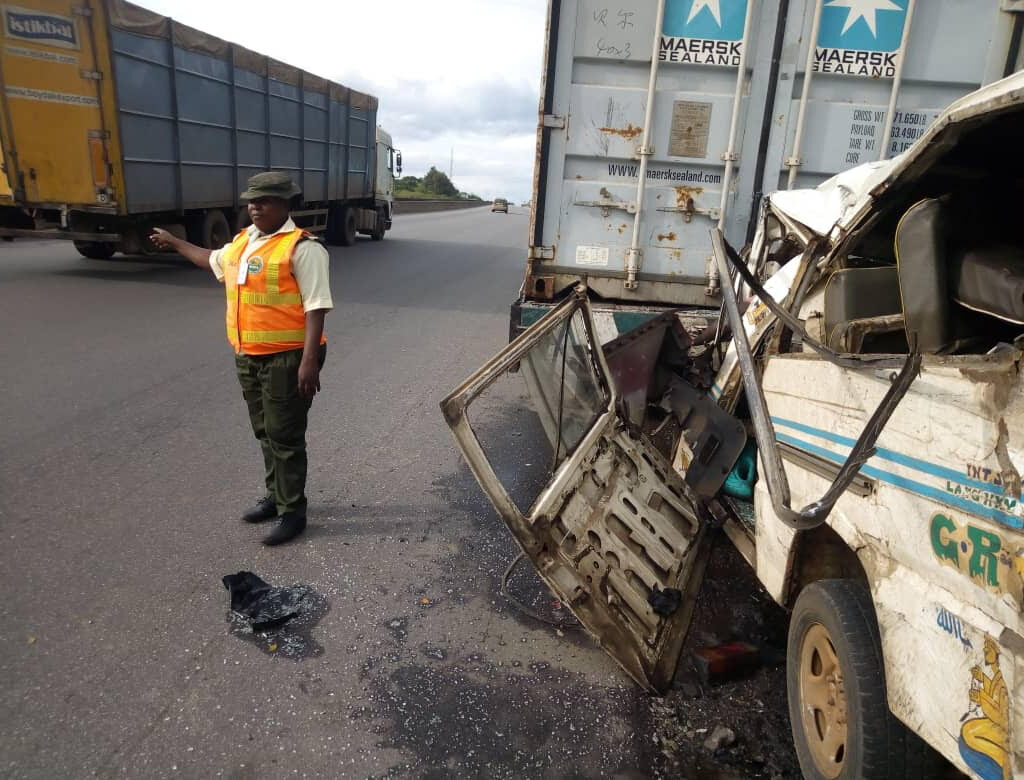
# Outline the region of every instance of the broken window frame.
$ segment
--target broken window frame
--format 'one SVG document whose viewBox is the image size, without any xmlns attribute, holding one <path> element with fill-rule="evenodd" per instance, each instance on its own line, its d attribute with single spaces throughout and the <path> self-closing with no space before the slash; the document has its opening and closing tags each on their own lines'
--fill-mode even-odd
<svg viewBox="0 0 1024 780">
<path fill-rule="evenodd" d="M 499 513 L 513 528 L 517 535 L 538 519 L 555 496 L 560 494 L 584 458 L 585 454 L 615 422 L 619 397 L 609 380 L 610 372 L 600 349 L 591 350 L 591 360 L 595 362 L 595 374 L 604 391 L 607 402 L 605 408 L 569 454 L 554 466 L 552 480 L 527 511 L 523 512 L 518 508 L 489 463 L 487 456 L 468 419 L 467 410 L 471 403 L 504 374 L 517 367 L 528 352 L 563 325 L 568 326 L 577 311 L 583 312 L 587 337 L 591 344 L 599 344 L 591 311 L 585 304 L 587 298 L 586 287 L 578 284 L 572 294 L 537 323 L 525 332 L 504 351 L 495 356 L 475 372 L 441 402 L 442 411 L 480 486 L 491 499 Z"/>
<path fill-rule="evenodd" d="M 707 524 L 689 497 L 684 483 L 653 444 L 627 424 L 598 338 L 585 286 L 579 285 L 570 296 L 474 373 L 441 402 L 442 411 L 477 481 L 547 586 L 629 676 L 650 693 L 664 693 L 672 682 L 707 561 Z M 571 320 L 582 311 L 590 357 L 607 394 L 606 408 L 570 454 L 557 467 L 553 477 L 526 513 L 520 510 L 499 480 L 469 422 L 468 407 L 485 390 L 519 364 L 531 349 Z M 670 614 L 655 612 L 649 594 L 676 589 L 681 593 L 679 607 Z M 653 586 L 636 565 L 644 554 L 656 569 Z M 561 537 L 561 522 L 569 514 L 584 520 Z M 605 491 L 599 496 L 586 497 L 588 479 Z M 627 531 L 629 542 L 612 531 L 611 518 Z M 633 507 L 626 501 L 629 495 L 640 501 Z M 598 477 L 607 468 L 612 473 Z M 590 536 L 603 540 L 599 545 Z"/>
<path fill-rule="evenodd" d="M 781 521 L 795 530 L 810 530 L 824 523 L 835 504 L 857 476 L 860 469 L 875 453 L 874 445 L 891 416 L 919 373 L 922 359 L 914 343 L 905 359 L 896 359 L 902 366 L 877 408 L 869 419 L 846 460 L 822 497 L 798 511 L 792 508 L 790 488 L 777 439 L 750 345 L 745 332 L 735 290 L 728 284 L 722 286 L 723 307 L 730 323 L 743 385 L 773 509 Z M 778 319 L 793 331 L 821 357 L 843 368 L 886 367 L 892 364 L 893 357 L 862 356 L 837 353 L 810 337 L 798 319 L 774 300 L 761 285 L 728 243 L 719 228 L 711 230 L 713 253 L 721 275 L 727 279 L 731 264 L 742 279 Z"/>
</svg>

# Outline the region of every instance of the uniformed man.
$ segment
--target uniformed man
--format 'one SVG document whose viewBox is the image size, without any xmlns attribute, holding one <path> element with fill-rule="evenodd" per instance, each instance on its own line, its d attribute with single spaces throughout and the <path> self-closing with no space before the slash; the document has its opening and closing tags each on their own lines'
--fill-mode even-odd
<svg viewBox="0 0 1024 780">
<path fill-rule="evenodd" d="M 314 394 L 320 390 L 319 374 L 325 358 L 324 319 L 333 305 L 329 285 L 329 258 L 326 249 L 307 232 L 297 227 L 289 215 L 290 200 L 301 192 L 286 173 L 270 171 L 252 176 L 241 198 L 247 202 L 252 225 L 238 234 L 233 241 L 217 251 L 201 248 L 160 229 L 154 229 L 151 239 L 158 247 L 174 249 L 197 266 L 212 270 L 218 280 L 224 283 L 227 296 L 226 328 L 229 341 L 234 348 L 236 368 L 254 433 L 263 450 L 267 494 L 241 517 L 245 522 L 254 523 L 278 518 L 279 523 L 262 542 L 273 546 L 292 539 L 305 529 L 307 458 L 305 436 L 308 413 Z"/>
</svg>

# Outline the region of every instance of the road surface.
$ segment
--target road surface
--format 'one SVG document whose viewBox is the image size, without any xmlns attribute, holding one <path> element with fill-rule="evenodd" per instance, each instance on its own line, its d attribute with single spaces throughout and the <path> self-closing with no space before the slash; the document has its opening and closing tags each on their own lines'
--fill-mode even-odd
<svg viewBox="0 0 1024 780">
<path fill-rule="evenodd" d="M 500 596 L 500 580 L 516 551 L 460 459 L 438 409 L 439 398 L 506 342 L 508 309 L 522 278 L 528 216 L 517 207 L 508 216 L 483 209 L 399 217 L 387 240 L 331 250 L 335 310 L 328 316 L 328 356 L 310 423 L 309 530 L 298 542 L 271 550 L 258 543 L 267 526 L 245 526 L 236 517 L 261 494 L 262 471 L 224 335 L 222 289 L 210 275 L 171 256 L 85 261 L 65 242 L 0 244 L 0 447 L 0 523 L 4 553 L 0 576 L 0 687 L 0 775 L 11 777 L 101 776 L 192 777 L 655 776 L 699 769 L 702 730 L 729 716 L 732 692 L 709 692 L 692 707 L 680 692 L 659 703 L 643 694 L 581 633 L 532 621 Z M 222 575 L 250 569 L 276 585 L 307 583 L 317 594 L 315 613 L 284 635 L 249 635 L 230 619 Z M 768 699 L 765 740 L 782 743 L 779 755 L 755 756 L 756 746 L 721 767 L 724 774 L 791 770 L 777 671 L 764 671 L 760 699 Z M 538 603 L 541 592 L 528 570 L 513 577 L 513 586 Z"/>
</svg>

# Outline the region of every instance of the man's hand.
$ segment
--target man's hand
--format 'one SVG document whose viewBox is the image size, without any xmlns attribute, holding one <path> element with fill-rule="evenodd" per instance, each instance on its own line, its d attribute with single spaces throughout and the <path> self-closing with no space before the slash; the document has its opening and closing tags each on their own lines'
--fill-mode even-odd
<svg viewBox="0 0 1024 780">
<path fill-rule="evenodd" d="M 210 250 L 192 244 L 178 237 L 163 229 L 154 227 L 150 237 L 151 242 L 160 249 L 170 249 L 176 251 L 199 268 L 210 269 Z"/>
<path fill-rule="evenodd" d="M 300 363 L 298 370 L 298 390 L 300 395 L 305 398 L 312 399 L 316 392 L 320 391 L 320 383 L 319 379 L 320 367 L 315 355 L 312 359 L 303 358 Z"/>
<path fill-rule="evenodd" d="M 154 228 L 150 238 L 151 242 L 160 249 L 176 249 L 181 240 L 166 230 L 159 228 Z"/>
</svg>

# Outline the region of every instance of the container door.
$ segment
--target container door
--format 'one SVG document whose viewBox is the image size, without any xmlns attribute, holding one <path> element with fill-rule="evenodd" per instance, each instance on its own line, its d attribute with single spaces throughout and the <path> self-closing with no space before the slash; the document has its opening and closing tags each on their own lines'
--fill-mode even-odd
<svg viewBox="0 0 1024 780">
<path fill-rule="evenodd" d="M 670 465 L 648 441 L 625 427 L 604 357 L 594 337 L 594 325 L 585 292 L 576 292 L 484 365 L 441 403 L 444 414 L 474 475 L 548 587 L 634 680 L 650 691 L 664 691 L 672 681 L 704 563 L 703 527 Z"/>
<path fill-rule="evenodd" d="M 793 0 L 786 23 L 785 40 L 767 154 L 763 190 L 811 187 L 848 168 L 896 155 L 910 146 L 951 102 L 998 79 L 1018 68 L 1021 36 L 1013 34 L 1023 9 L 1001 0 L 966 0 L 962 2 L 929 2 L 925 0 L 860 0 L 851 3 L 828 0 Z M 818 28 L 808 74 L 808 42 Z"/>
<path fill-rule="evenodd" d="M 772 70 L 771 63 L 780 6 L 778 0 L 665 0 L 663 19 L 655 41 L 657 2 L 627 0 L 611 5 L 600 0 L 563 0 L 552 4 L 540 134 L 536 212 L 532 240 L 533 272 L 527 282 L 526 295 L 536 299 L 553 298 L 585 275 L 590 288 L 609 299 L 694 305 L 717 305 L 717 299 L 706 294 L 710 249 L 709 231 L 727 210 L 726 222 L 732 224 L 732 211 L 740 211 L 744 230 L 752 203 L 753 176 Z M 653 55 L 658 67 L 648 145 L 652 152 L 638 199 L 641 154 Z M 623 285 L 638 211 L 639 284 L 634 290 Z M 731 162 L 734 171 L 725 199 L 726 169 Z M 736 130 L 734 146 L 728 146 L 734 115 Z M 745 56 L 742 79 L 736 79 Z"/>
<path fill-rule="evenodd" d="M 108 205 L 112 195 L 107 152 L 107 139 L 100 108 L 100 79 L 109 77 L 95 57 L 94 18 L 88 6 L 66 0 L 37 0 L 30 8 L 14 5 L 2 6 L 3 47 L 0 51 L 3 79 L 4 120 L 2 133 L 9 180 L 18 200 L 30 204 Z"/>
</svg>

